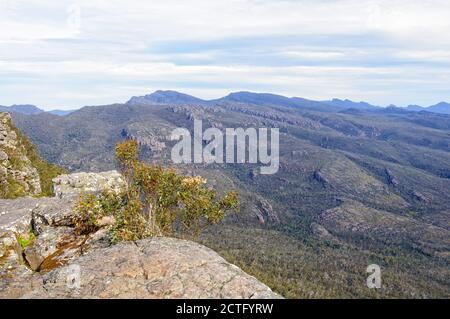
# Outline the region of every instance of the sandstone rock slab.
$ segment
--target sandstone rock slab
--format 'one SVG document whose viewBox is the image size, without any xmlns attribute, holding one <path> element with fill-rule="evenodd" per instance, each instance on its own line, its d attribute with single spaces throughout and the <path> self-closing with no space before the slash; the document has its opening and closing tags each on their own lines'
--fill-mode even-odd
<svg viewBox="0 0 450 319">
<path fill-rule="evenodd" d="M 278 294 L 274 293 L 266 286 L 237 267 L 227 262 L 211 249 L 196 243 L 172 238 L 151 238 L 134 243 L 130 242 L 123 243 L 107 248 L 92 251 L 81 257 L 75 259 L 67 265 L 56 269 L 43 275 L 43 285 L 23 295 L 24 298 L 141 298 L 145 299 L 156 298 L 281 298 Z M 73 275 L 73 269 L 79 269 L 80 288 L 68 286 L 68 276 Z"/>
</svg>

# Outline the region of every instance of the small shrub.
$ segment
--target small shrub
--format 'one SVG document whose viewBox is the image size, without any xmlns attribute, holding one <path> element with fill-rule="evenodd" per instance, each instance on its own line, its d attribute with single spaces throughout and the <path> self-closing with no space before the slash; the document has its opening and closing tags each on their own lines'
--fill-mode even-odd
<svg viewBox="0 0 450 319">
<path fill-rule="evenodd" d="M 129 199 L 123 209 L 119 211 L 116 215 L 116 223 L 111 230 L 110 235 L 112 242 L 125 241 L 133 241 L 142 239 L 153 235 L 148 227 L 147 222 L 142 214 L 143 207 L 142 202 L 136 199 Z"/>
<path fill-rule="evenodd" d="M 114 214 L 122 209 L 123 205 L 123 194 L 116 194 L 112 192 L 103 191 L 100 195 L 90 194 L 81 194 L 79 201 L 78 201 L 76 209 L 78 213 L 74 221 L 75 225 L 75 232 L 79 235 L 83 235 L 92 233 L 98 230 L 99 228 L 97 221 L 104 216 L 114 216 Z"/>
<path fill-rule="evenodd" d="M 127 178 L 131 172 L 129 171 L 138 160 L 139 151 L 139 147 L 137 142 L 135 139 L 131 139 L 117 144 L 115 149 L 116 159 L 120 166 L 120 168 Z"/>
<path fill-rule="evenodd" d="M 116 145 L 116 158 L 126 181 L 126 188 L 122 194 L 103 193 L 98 196 L 92 195 L 83 195 L 78 204 L 79 215 L 76 227 L 80 234 L 90 233 L 98 229 L 96 222 L 102 216 L 114 216 L 115 224 L 111 230 L 111 240 L 115 242 L 125 240 L 137 240 L 152 236 L 178 236 L 196 239 L 206 227 L 220 222 L 230 210 L 238 211 L 239 203 L 237 193 L 233 191 L 227 193 L 222 197 L 218 196 L 215 190 L 206 187 L 206 180 L 200 177 L 186 177 L 169 168 L 139 162 L 138 143 L 134 140 L 128 140 Z"/>
<path fill-rule="evenodd" d="M 97 197 L 93 194 L 82 194 L 76 208 L 77 208 L 78 214 L 75 220 L 75 232 L 79 235 L 89 234 L 98 230 L 97 221 L 98 216 L 101 212 L 101 208 L 98 201 Z"/>
<path fill-rule="evenodd" d="M 33 243 L 35 239 L 35 236 L 32 231 L 27 234 L 16 234 L 16 239 L 22 249 L 24 249 L 28 247 Z"/>
<path fill-rule="evenodd" d="M 6 183 L 7 189 L 6 194 L 4 198 L 14 199 L 26 195 L 26 192 L 24 187 L 18 182 L 13 178 L 9 175 L 6 179 Z"/>
</svg>

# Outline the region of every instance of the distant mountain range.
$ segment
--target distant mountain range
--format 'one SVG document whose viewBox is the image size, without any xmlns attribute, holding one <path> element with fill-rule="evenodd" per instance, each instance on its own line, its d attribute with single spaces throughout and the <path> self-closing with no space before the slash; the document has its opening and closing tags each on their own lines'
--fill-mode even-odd
<svg viewBox="0 0 450 319">
<path fill-rule="evenodd" d="M 209 100 L 202 99 L 186 94 L 175 91 L 167 90 L 158 90 L 153 93 L 142 96 L 136 96 L 131 98 L 126 104 L 131 105 L 153 105 L 157 104 L 164 105 L 195 105 L 204 106 L 223 105 L 233 103 L 242 103 L 255 105 L 268 106 L 288 107 L 310 109 L 317 111 L 328 112 L 336 112 L 350 109 L 361 110 L 383 110 L 382 106 L 373 105 L 363 101 L 359 102 L 352 101 L 348 99 L 343 100 L 339 99 L 335 99 L 323 101 L 317 101 L 296 97 L 289 97 L 267 93 L 256 93 L 243 91 L 231 93 L 225 97 Z M 410 105 L 404 109 L 390 104 L 390 108 L 415 112 L 419 112 L 423 111 L 444 114 L 450 114 L 450 103 L 442 102 L 428 107 L 416 105 Z M 0 106 L 0 112 L 4 112 L 19 113 L 29 115 L 33 115 L 45 112 L 45 111 L 34 105 L 25 104 L 25 105 Z M 47 112 L 59 116 L 66 116 L 76 110 L 53 110 Z"/>
<path fill-rule="evenodd" d="M 64 116 L 69 114 L 75 111 L 76 110 L 57 110 L 47 111 L 47 112 L 34 105 L 26 104 L 22 104 L 24 105 L 1 106 L 0 104 L 0 112 L 4 112 L 17 113 L 28 115 L 34 115 L 42 113 L 49 113 L 60 116 Z"/>
<path fill-rule="evenodd" d="M 332 105 L 339 107 L 346 108 L 365 109 L 376 109 L 381 107 L 379 106 L 371 105 L 371 104 L 364 102 L 356 102 L 346 99 L 347 100 L 334 99 L 330 101 L 324 101 L 323 103 L 329 104 Z"/>
<path fill-rule="evenodd" d="M 362 107 L 366 108 L 371 105 L 362 102 L 358 103 L 347 100 L 343 101 L 339 100 L 325 101 L 321 102 L 297 97 L 290 98 L 285 96 L 267 93 L 256 93 L 243 91 L 231 93 L 225 97 L 209 100 L 205 100 L 192 96 L 174 91 L 163 91 L 159 90 L 151 94 L 138 97 L 133 97 L 126 103 L 129 105 L 152 105 L 156 104 L 167 105 L 184 105 L 188 104 L 193 105 L 221 105 L 233 103 L 240 103 L 264 106 L 303 108 L 310 108 L 315 110 L 332 112 L 354 107 Z"/>
<path fill-rule="evenodd" d="M 300 108 L 308 108 L 320 111 L 328 111 L 332 112 L 349 109 L 368 110 L 378 110 L 383 108 L 381 106 L 373 105 L 366 102 L 357 102 L 347 99 L 343 100 L 339 99 L 335 99 L 323 101 L 317 101 L 296 97 L 288 97 L 274 94 L 246 92 L 245 91 L 232 93 L 219 99 L 205 100 L 186 94 L 170 90 L 166 91 L 158 90 L 151 94 L 133 97 L 125 104 L 132 105 L 152 105 L 156 104 L 167 105 L 200 105 L 204 106 L 209 105 L 220 105 L 230 103 L 242 103 L 265 106 L 276 106 Z M 390 104 L 390 108 L 397 108 L 403 110 L 418 112 L 423 111 L 445 114 L 450 114 L 450 103 L 442 102 L 433 106 L 425 107 L 415 105 L 411 105 L 405 108 L 401 108 Z"/>
<path fill-rule="evenodd" d="M 442 102 L 428 107 L 424 107 L 416 105 L 410 105 L 405 109 L 412 111 L 425 111 L 437 113 L 446 114 L 450 114 L 450 103 Z"/>
<path fill-rule="evenodd" d="M 160 104 L 199 104 L 201 105 L 208 104 L 208 101 L 203 100 L 192 96 L 174 91 L 164 91 L 158 90 L 151 94 L 145 95 L 146 96 L 132 97 L 126 104 L 133 105 Z"/>
<path fill-rule="evenodd" d="M 14 105 L 7 107 L 9 106 L 0 106 L 0 111 L 3 112 L 19 113 L 24 114 L 30 115 L 37 114 L 44 112 L 44 111 L 33 105 L 26 104 L 24 105 Z"/>
</svg>

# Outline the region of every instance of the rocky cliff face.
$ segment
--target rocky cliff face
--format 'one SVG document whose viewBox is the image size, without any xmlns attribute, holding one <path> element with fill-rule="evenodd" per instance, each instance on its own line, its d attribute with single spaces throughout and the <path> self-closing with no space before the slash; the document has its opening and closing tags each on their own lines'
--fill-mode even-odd
<svg viewBox="0 0 450 319">
<path fill-rule="evenodd" d="M 52 194 L 52 178 L 65 173 L 64 169 L 49 163 L 41 158 L 32 142 L 16 128 L 12 121 L 9 113 L 0 113 L 0 198 L 15 198 L 23 196 L 50 196 Z"/>
<path fill-rule="evenodd" d="M 0 113 L 0 197 L 15 197 L 25 195 L 37 195 L 41 193 L 41 186 L 40 177 L 38 171 L 33 165 L 27 154 L 26 146 L 22 142 L 15 127 L 12 125 L 11 118 L 9 113 Z"/>
<path fill-rule="evenodd" d="M 107 237 L 107 231 L 112 222 L 106 219 L 98 222 L 103 227 L 93 235 L 77 235 L 74 230 L 75 206 L 80 192 L 99 192 L 105 189 L 118 190 L 124 184 L 120 174 L 113 171 L 99 174 L 89 173 L 64 175 L 54 179 L 54 188 L 58 196 L 51 198 L 24 198 L 12 200 L 0 200 L 0 298 L 280 298 L 266 286 L 233 265 L 227 262 L 216 253 L 208 248 L 193 242 L 171 238 L 151 238 L 135 242 L 125 242 L 111 246 Z"/>
</svg>

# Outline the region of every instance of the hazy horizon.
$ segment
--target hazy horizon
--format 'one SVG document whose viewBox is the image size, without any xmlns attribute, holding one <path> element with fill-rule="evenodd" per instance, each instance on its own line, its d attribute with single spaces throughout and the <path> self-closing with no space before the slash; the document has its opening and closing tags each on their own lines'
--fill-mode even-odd
<svg viewBox="0 0 450 319">
<path fill-rule="evenodd" d="M 61 106 L 54 108 L 43 105 L 38 105 L 31 103 L 15 103 L 8 105 L 0 103 L 0 107 L 1 106 L 11 107 L 15 105 L 32 105 L 37 107 L 45 111 L 57 111 L 76 110 L 80 109 L 84 107 L 94 106 L 98 106 L 114 104 L 125 104 L 131 97 L 123 101 L 117 101 L 105 104 L 89 104 L 77 106 L 67 107 Z M 142 96 L 154 93 L 158 91 L 171 91 L 189 95 L 207 101 L 209 101 L 222 98 L 232 93 L 236 93 L 245 92 L 261 94 L 272 94 L 284 96 L 284 95 L 272 92 L 257 92 L 240 90 L 238 91 L 229 92 L 221 96 L 209 97 L 205 98 L 198 96 L 190 94 L 186 92 L 169 89 L 159 89 L 139 95 L 136 96 Z M 449 103 L 446 101 L 439 101 L 435 103 L 428 105 L 408 104 L 410 105 L 396 105 L 392 104 L 386 105 L 378 105 L 369 101 L 363 101 L 351 100 L 353 102 L 360 103 L 358 102 L 367 103 L 376 106 L 383 107 L 387 107 L 392 106 L 401 107 L 405 108 L 412 105 L 415 106 L 425 107 L 425 108 L 436 105 L 440 103 Z M 285 96 L 291 98 L 303 98 L 314 101 L 323 102 L 332 101 L 330 100 L 336 99 L 344 101 L 350 99 L 344 98 L 340 98 L 334 97 L 317 100 L 306 98 L 302 96 Z"/>
</svg>

